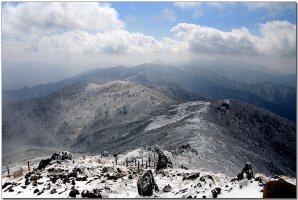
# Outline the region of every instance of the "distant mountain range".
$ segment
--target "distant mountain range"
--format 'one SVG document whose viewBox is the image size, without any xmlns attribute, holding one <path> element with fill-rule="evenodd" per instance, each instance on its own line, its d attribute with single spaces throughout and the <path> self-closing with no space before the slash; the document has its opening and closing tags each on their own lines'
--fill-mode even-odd
<svg viewBox="0 0 298 200">
<path fill-rule="evenodd" d="M 120 66 L 111 68 L 90 70 L 74 77 L 57 82 L 40 85 L 30 88 L 25 88 L 17 90 L 3 90 L 3 97 L 4 101 L 20 101 L 48 95 L 65 87 L 79 83 L 87 83 L 102 84 L 117 80 L 126 80 L 135 82 L 162 93 L 179 102 L 184 102 L 207 99 L 231 99 L 240 100 L 266 109 L 281 116 L 294 120 L 296 119 L 296 86 L 296 75 L 284 76 L 279 76 L 265 73 L 265 72 L 240 68 L 230 67 L 223 65 L 223 68 L 208 66 L 199 66 L 194 63 L 190 63 L 182 67 L 177 67 L 161 64 L 144 64 L 133 67 L 124 67 Z"/>
<path fill-rule="evenodd" d="M 133 82 L 125 81 L 113 81 L 102 85 L 91 83 L 83 83 L 73 84 L 46 96 L 18 102 L 5 102 L 3 106 L 3 131 L 2 139 L 3 155 L 8 159 L 10 154 L 19 151 L 24 151 L 29 149 L 60 148 L 68 149 L 74 152 L 102 152 L 106 150 L 112 153 L 121 152 L 147 146 L 159 145 L 166 149 L 175 149 L 187 144 L 192 148 L 197 150 L 198 154 L 192 154 L 194 165 L 216 172 L 226 169 L 227 173 L 236 173 L 245 162 L 250 161 L 253 165 L 255 170 L 267 174 L 281 174 L 296 175 L 296 127 L 295 123 L 265 110 L 249 104 L 233 100 L 219 100 L 197 101 L 182 103 L 175 101 L 161 93 Z M 164 84 L 173 85 L 164 75 L 169 74 L 177 84 L 174 91 L 169 87 L 165 87 L 167 91 L 172 91 L 171 95 L 176 96 L 175 92 L 178 84 L 191 88 L 200 82 L 194 82 L 197 75 L 187 77 L 194 79 L 180 81 L 183 74 L 177 68 L 163 67 L 155 79 L 149 74 L 154 72 L 154 67 L 147 71 L 140 67 L 137 72 L 130 68 L 125 74 L 133 74 L 127 77 L 144 81 L 148 85 L 161 82 Z M 205 85 L 219 90 L 214 82 L 209 83 Z M 166 91 L 160 86 L 160 91 Z M 119 68 L 123 71 L 127 68 Z M 107 82 L 108 76 L 104 77 Z M 148 69 L 145 64 L 144 69 Z"/>
</svg>

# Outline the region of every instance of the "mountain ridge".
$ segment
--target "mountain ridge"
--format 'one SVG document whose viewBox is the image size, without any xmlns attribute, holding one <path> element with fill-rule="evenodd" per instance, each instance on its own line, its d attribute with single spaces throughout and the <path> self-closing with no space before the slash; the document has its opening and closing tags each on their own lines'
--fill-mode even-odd
<svg viewBox="0 0 298 200">
<path fill-rule="evenodd" d="M 233 100 L 220 100 L 198 101 L 183 103 L 176 102 L 160 93 L 135 83 L 124 81 L 115 81 L 102 85 L 90 84 L 83 84 L 73 85 L 44 97 L 13 103 L 4 107 L 3 114 L 3 151 L 4 155 L 11 153 L 15 150 L 26 150 L 34 147 L 45 148 L 64 148 L 85 152 L 101 152 L 106 150 L 112 153 L 122 152 L 136 148 L 157 145 L 167 149 L 175 148 L 187 144 L 198 151 L 195 161 L 191 165 L 204 167 L 215 172 L 220 170 L 219 165 L 229 168 L 230 173 L 233 173 L 249 159 L 255 166 L 257 170 L 266 174 L 273 173 L 295 174 L 296 136 L 296 126 L 294 122 L 278 116 L 268 111 L 249 104 Z M 226 159 L 231 161 L 226 163 Z M 267 161 L 272 159 L 272 163 Z"/>
<path fill-rule="evenodd" d="M 5 101 L 14 100 L 23 100 L 47 95 L 68 85 L 79 83 L 90 83 L 101 84 L 117 80 L 126 80 L 136 82 L 150 88 L 155 89 L 166 94 L 170 95 L 169 97 L 177 101 L 184 102 L 206 99 L 222 99 L 229 98 L 248 102 L 267 109 L 284 117 L 295 120 L 296 116 L 295 112 L 296 104 L 296 90 L 294 87 L 279 85 L 281 84 L 265 82 L 272 85 L 270 87 L 266 87 L 261 83 L 250 85 L 232 80 L 228 79 L 222 75 L 209 71 L 203 67 L 198 66 L 174 67 L 169 65 L 149 64 L 148 63 L 132 67 L 124 67 L 120 66 L 112 68 L 93 70 L 89 73 L 84 73 L 75 77 L 63 80 L 59 82 L 37 86 L 33 88 L 27 88 L 23 90 L 11 91 L 3 91 L 3 98 Z M 286 96 L 283 94 L 286 89 L 288 92 Z M 267 89 L 271 91 L 266 91 Z"/>
</svg>

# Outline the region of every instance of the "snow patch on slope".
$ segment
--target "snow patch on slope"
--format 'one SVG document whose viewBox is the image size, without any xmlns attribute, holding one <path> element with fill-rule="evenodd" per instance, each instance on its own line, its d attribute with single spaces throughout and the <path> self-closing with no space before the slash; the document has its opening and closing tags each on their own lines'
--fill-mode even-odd
<svg viewBox="0 0 298 200">
<path fill-rule="evenodd" d="M 145 129 L 147 131 L 156 129 L 172 124 L 179 122 L 179 121 L 184 119 L 190 115 L 196 113 L 196 117 L 188 120 L 190 122 L 196 123 L 200 122 L 199 117 L 201 113 L 206 113 L 208 109 L 209 102 L 199 101 L 196 102 L 190 102 L 173 106 L 175 108 L 170 109 L 168 113 L 175 113 L 175 115 L 163 115 L 153 118 L 153 122 L 148 125 Z M 201 106 L 200 110 L 190 111 L 186 109 L 193 106 Z"/>
</svg>

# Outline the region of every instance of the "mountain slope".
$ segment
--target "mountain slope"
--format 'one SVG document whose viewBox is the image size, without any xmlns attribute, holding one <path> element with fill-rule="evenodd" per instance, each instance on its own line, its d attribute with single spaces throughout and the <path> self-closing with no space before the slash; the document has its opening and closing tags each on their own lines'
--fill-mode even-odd
<svg viewBox="0 0 298 200">
<path fill-rule="evenodd" d="M 127 80 L 135 82 L 160 92 L 177 101 L 184 102 L 206 99 L 234 99 L 250 103 L 269 110 L 279 115 L 290 119 L 295 120 L 296 116 L 295 108 L 296 96 L 296 88 L 268 82 L 250 85 L 232 80 L 225 77 L 220 74 L 212 72 L 200 66 L 187 66 L 178 68 L 173 66 L 154 64 L 143 64 L 131 68 L 121 67 L 93 70 L 88 73 L 84 73 L 75 77 L 55 83 L 37 86 L 33 88 L 25 88 L 21 90 L 11 91 L 4 91 L 3 99 L 6 101 L 13 100 L 18 101 L 46 95 L 51 93 L 66 86 L 78 83 L 90 83 L 101 84 L 116 80 Z M 285 90 L 288 92 L 285 94 Z"/>
<path fill-rule="evenodd" d="M 237 82 L 241 82 L 249 85 L 256 84 L 264 82 L 271 82 L 280 84 L 288 86 L 296 87 L 296 74 L 284 75 L 279 72 L 273 70 L 259 65 L 249 64 L 233 60 L 229 61 L 223 61 L 217 60 L 216 62 L 212 61 L 206 62 L 195 61 L 191 61 L 185 64 L 185 66 L 190 67 L 198 67 L 202 69 L 207 69 L 207 70 L 221 75 L 229 79 Z"/>
<path fill-rule="evenodd" d="M 82 149 L 90 151 L 102 151 L 106 150 L 114 152 L 150 145 L 160 145 L 169 150 L 174 152 L 182 146 L 186 144 L 190 144 L 191 149 L 195 149 L 198 153 L 198 155 L 192 153 L 188 154 L 194 159 L 183 164 L 187 165 L 201 167 L 208 169 L 214 172 L 231 173 L 237 173 L 237 169 L 242 165 L 241 163 L 248 161 L 252 162 L 260 172 L 268 174 L 274 173 L 295 174 L 296 164 L 296 129 L 295 124 L 285 119 L 279 117 L 267 111 L 248 104 L 230 100 L 231 101 L 194 102 L 174 105 L 166 112 L 161 115 L 145 120 L 141 120 L 136 123 L 125 124 L 105 129 L 101 129 L 90 134 L 85 134 L 79 137 L 78 141 L 73 145 L 74 149 Z"/>
<path fill-rule="evenodd" d="M 91 152 L 101 152 L 106 150 L 115 153 L 147 146 L 160 145 L 173 153 L 186 144 L 191 145 L 189 155 L 193 158 L 186 165 L 201 167 L 216 172 L 222 172 L 226 174 L 235 174 L 245 162 L 250 161 L 258 171 L 266 174 L 279 173 L 294 175 L 296 167 L 296 127 L 295 123 L 280 117 L 268 111 L 249 104 L 231 100 L 221 100 L 190 102 L 180 104 L 157 92 L 137 84 L 125 81 L 116 81 L 104 85 L 88 84 L 77 84 L 63 89 L 48 96 L 6 105 L 3 112 L 3 154 L 6 155 L 14 151 L 46 147 L 67 148 L 72 151 Z"/>
<path fill-rule="evenodd" d="M 88 129 L 95 127 L 113 126 L 113 125 L 141 119 L 149 115 L 156 110 L 160 110 L 173 101 L 167 97 L 154 91 L 139 85 L 125 81 L 115 81 L 103 85 L 89 84 L 79 84 L 67 87 L 48 96 L 25 101 L 17 103 L 11 103 L 4 106 L 3 113 L 3 125 L 4 153 L 18 149 L 14 147 L 22 148 L 22 146 L 40 146 L 38 147 L 62 146 L 68 144 L 78 136 L 78 134 Z M 23 137 L 22 141 L 17 140 L 18 137 Z"/>
</svg>

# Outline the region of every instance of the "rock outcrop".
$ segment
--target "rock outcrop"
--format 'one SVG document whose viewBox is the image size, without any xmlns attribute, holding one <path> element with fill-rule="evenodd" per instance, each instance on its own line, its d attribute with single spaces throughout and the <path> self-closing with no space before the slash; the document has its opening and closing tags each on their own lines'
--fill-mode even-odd
<svg viewBox="0 0 298 200">
<path fill-rule="evenodd" d="M 155 188 L 155 191 L 159 191 L 158 187 L 154 179 L 153 174 L 151 170 L 147 170 L 142 176 L 140 176 L 137 182 L 138 194 L 142 196 L 149 196 L 153 195 L 153 191 Z"/>
<path fill-rule="evenodd" d="M 287 182 L 283 179 L 282 178 L 276 181 L 270 181 L 264 186 L 263 193 L 263 198 L 296 198 L 296 186 L 292 184 Z"/>
<path fill-rule="evenodd" d="M 238 174 L 237 177 L 238 180 L 241 180 L 245 178 L 244 175 L 245 174 L 246 174 L 246 178 L 249 180 L 253 178 L 254 177 L 251 164 L 248 162 L 247 162 L 241 172 L 241 173 Z"/>
<path fill-rule="evenodd" d="M 59 162 L 59 161 L 68 160 L 72 160 L 72 154 L 68 152 L 64 151 L 62 152 L 58 152 L 57 154 L 56 152 L 50 157 L 52 158 L 43 159 L 41 160 L 37 169 L 40 170 L 44 169 L 46 167 L 50 164 L 50 162 L 55 160 Z"/>
<path fill-rule="evenodd" d="M 158 150 L 155 151 L 158 153 L 158 160 L 156 168 L 157 171 L 161 169 L 168 168 L 168 167 L 172 167 L 172 163 L 169 157 L 166 156 L 162 151 L 158 149 Z"/>
</svg>

